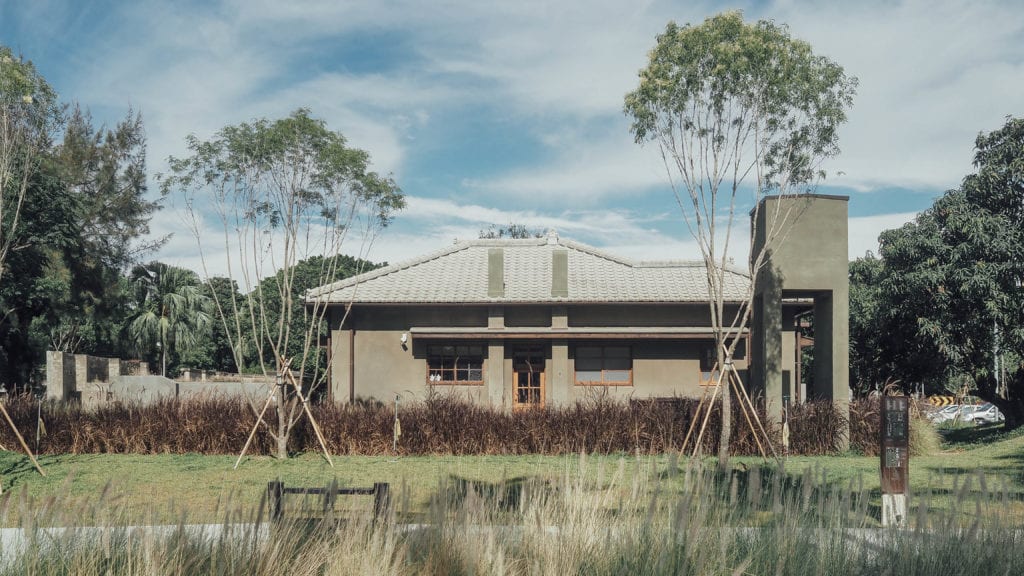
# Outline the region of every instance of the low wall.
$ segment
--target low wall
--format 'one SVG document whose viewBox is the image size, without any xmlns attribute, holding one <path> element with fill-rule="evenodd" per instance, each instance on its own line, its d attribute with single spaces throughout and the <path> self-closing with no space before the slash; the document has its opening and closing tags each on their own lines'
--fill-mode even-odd
<svg viewBox="0 0 1024 576">
<path fill-rule="evenodd" d="M 222 372 L 190 370 L 185 371 L 182 378 L 174 380 L 150 374 L 147 362 L 136 360 L 124 360 L 52 351 L 47 351 L 47 399 L 81 402 L 83 406 L 93 407 L 112 401 L 152 402 L 161 397 L 176 398 L 193 398 L 219 396 L 237 396 L 263 401 L 269 393 L 275 382 L 274 376 L 228 374 Z"/>
<path fill-rule="evenodd" d="M 182 382 L 158 376 L 120 376 L 109 385 L 110 400 L 117 401 L 148 403 L 164 398 L 196 399 L 206 397 L 225 396 L 264 400 L 269 393 L 272 383 L 245 381 L 208 383 L 192 382 Z"/>
</svg>

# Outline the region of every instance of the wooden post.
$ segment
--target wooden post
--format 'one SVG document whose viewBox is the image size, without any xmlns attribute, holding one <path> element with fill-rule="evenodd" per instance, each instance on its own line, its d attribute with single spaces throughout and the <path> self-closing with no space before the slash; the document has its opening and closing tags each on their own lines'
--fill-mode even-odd
<svg viewBox="0 0 1024 576">
<path fill-rule="evenodd" d="M 374 520 L 377 521 L 386 517 L 390 508 L 390 495 L 388 483 L 375 483 L 373 488 L 374 492 Z"/>
<path fill-rule="evenodd" d="M 280 521 L 283 511 L 284 484 L 279 481 L 273 481 L 268 483 L 267 490 L 269 505 L 270 503 L 271 519 L 275 522 Z"/>
</svg>

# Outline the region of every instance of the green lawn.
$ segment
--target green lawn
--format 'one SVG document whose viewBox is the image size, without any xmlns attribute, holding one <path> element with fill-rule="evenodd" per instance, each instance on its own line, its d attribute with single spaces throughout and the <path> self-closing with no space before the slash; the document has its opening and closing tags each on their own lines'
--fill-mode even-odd
<svg viewBox="0 0 1024 576">
<path fill-rule="evenodd" d="M 553 457 L 549 456 L 505 456 L 335 457 L 333 469 L 317 454 L 305 454 L 283 462 L 267 457 L 249 457 L 234 471 L 235 456 L 167 455 L 74 455 L 44 456 L 39 459 L 48 476 L 42 478 L 23 454 L 0 451 L 0 480 L 5 494 L 26 494 L 38 500 L 61 494 L 87 502 L 103 497 L 118 502 L 130 516 L 158 521 L 179 518 L 180 509 L 188 509 L 188 522 L 204 522 L 219 519 L 229 501 L 238 507 L 257 503 L 268 482 L 280 478 L 286 485 L 321 486 L 335 480 L 343 486 L 369 486 L 376 482 L 390 482 L 396 494 L 403 494 L 410 513 L 424 512 L 441 481 L 456 479 L 484 485 L 523 480 L 556 481 L 560 479 L 582 479 L 589 487 L 619 482 L 625 491 L 632 479 L 639 477 L 656 479 L 660 490 L 681 491 L 685 458 L 673 468 L 674 458 L 664 455 L 653 456 L 619 455 Z M 911 483 L 914 494 L 935 493 L 938 502 L 955 498 L 971 498 L 989 502 L 1005 491 L 1011 509 L 1019 509 L 1024 524 L 1024 434 L 975 429 L 955 432 L 946 452 L 911 459 Z M 790 457 L 785 462 L 785 473 L 796 478 L 814 478 L 816 485 L 865 487 L 878 500 L 878 461 L 877 457 L 838 456 L 834 457 Z M 765 463 L 758 458 L 736 458 L 732 465 L 746 472 Z M 645 488 L 653 492 L 654 481 Z M 8 525 L 16 516 L 8 515 Z"/>
</svg>

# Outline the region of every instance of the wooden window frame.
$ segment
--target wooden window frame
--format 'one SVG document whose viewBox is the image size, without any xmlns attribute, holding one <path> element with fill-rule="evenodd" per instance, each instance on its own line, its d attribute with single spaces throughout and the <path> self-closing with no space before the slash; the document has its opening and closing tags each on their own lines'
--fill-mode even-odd
<svg viewBox="0 0 1024 576">
<path fill-rule="evenodd" d="M 633 369 L 633 351 L 631 345 L 585 345 L 574 348 L 574 386 L 630 387 L 634 386 Z M 599 359 L 601 364 L 601 380 L 580 380 L 578 366 L 580 358 L 579 349 L 600 349 L 601 353 L 597 356 L 587 357 L 589 359 Z M 606 353 L 608 349 L 626 349 L 628 352 L 629 370 L 606 368 L 607 362 L 614 360 L 623 360 L 623 356 L 610 356 Z M 608 380 L 606 374 L 610 372 L 625 372 L 629 375 L 627 380 Z M 597 372 L 595 370 L 589 371 L 587 372 Z"/>
<path fill-rule="evenodd" d="M 546 356 L 544 347 L 538 346 L 515 346 L 512 351 L 513 367 L 513 393 L 512 398 L 513 410 L 525 410 L 539 408 L 543 408 L 546 404 Z M 538 374 L 540 379 L 539 394 L 539 403 L 520 403 L 517 398 L 520 388 L 519 379 L 521 374 L 528 373 Z M 523 358 L 532 358 L 538 360 L 537 365 L 533 366 L 533 362 L 526 362 L 531 367 L 527 370 L 520 369 Z"/>
<path fill-rule="evenodd" d="M 714 386 L 716 371 L 713 369 L 717 360 L 714 344 L 712 344 L 702 348 L 700 352 L 698 377 L 700 386 L 705 387 Z"/>
<path fill-rule="evenodd" d="M 426 351 L 426 384 L 430 386 L 482 386 L 485 382 L 486 350 L 483 346 L 475 344 L 445 344 L 441 345 L 428 345 Z M 479 369 L 480 380 L 458 379 L 460 370 L 470 373 Z M 479 349 L 479 355 L 462 355 L 458 352 L 460 348 L 465 348 L 470 350 Z M 474 366 L 471 360 L 479 358 L 478 366 Z M 451 360 L 451 366 L 444 365 L 445 360 Z M 431 364 L 440 359 L 441 366 Z M 445 353 L 446 348 L 454 349 L 451 353 Z M 460 362 L 467 363 L 464 367 L 460 366 Z M 432 379 L 437 375 L 441 379 Z"/>
</svg>

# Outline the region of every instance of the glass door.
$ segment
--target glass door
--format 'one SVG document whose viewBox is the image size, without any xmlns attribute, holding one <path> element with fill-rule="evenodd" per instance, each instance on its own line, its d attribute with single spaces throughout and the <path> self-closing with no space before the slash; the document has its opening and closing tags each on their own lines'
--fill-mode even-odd
<svg viewBox="0 0 1024 576">
<path fill-rule="evenodd" d="M 541 347 L 519 347 L 514 350 L 513 357 L 514 384 L 513 397 L 513 407 L 517 409 L 532 407 L 543 407 L 545 398 L 545 356 Z"/>
</svg>

